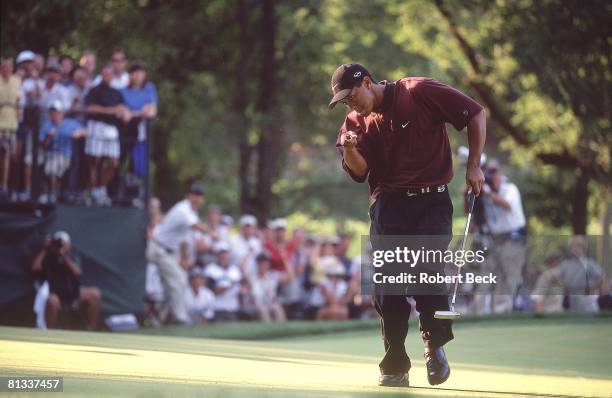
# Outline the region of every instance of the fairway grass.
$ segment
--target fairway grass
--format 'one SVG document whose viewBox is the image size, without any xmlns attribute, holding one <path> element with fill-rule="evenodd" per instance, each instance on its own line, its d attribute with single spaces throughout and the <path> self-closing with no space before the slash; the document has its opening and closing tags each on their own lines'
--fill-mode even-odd
<svg viewBox="0 0 612 398">
<path fill-rule="evenodd" d="M 376 387 L 377 364 L 382 354 L 382 345 L 376 327 L 357 331 L 259 341 L 251 341 L 169 336 L 53 331 L 4 327 L 0 328 L 0 376 L 44 375 L 64 377 L 64 396 L 77 397 L 107 396 L 120 397 L 339 397 L 478 397 L 543 396 L 612 397 L 612 318 L 584 318 L 576 321 L 564 319 L 533 319 L 514 322 L 490 321 L 455 324 L 455 339 L 445 347 L 452 369 L 451 378 L 439 388 L 432 388 L 427 384 L 418 329 L 412 324 L 406 345 L 412 360 L 409 390 Z M 41 397 L 40 392 L 4 395 Z"/>
</svg>

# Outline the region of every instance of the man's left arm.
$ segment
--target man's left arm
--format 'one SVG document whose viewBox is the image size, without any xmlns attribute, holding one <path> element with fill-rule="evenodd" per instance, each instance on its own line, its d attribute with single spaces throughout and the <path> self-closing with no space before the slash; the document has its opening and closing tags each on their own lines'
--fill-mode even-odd
<svg viewBox="0 0 612 398">
<path fill-rule="evenodd" d="M 484 175 L 480 167 L 480 161 L 486 137 L 486 113 L 484 107 L 462 92 L 446 84 L 430 79 L 424 79 L 412 89 L 417 99 L 421 101 L 439 121 L 451 123 L 459 132 L 467 126 L 469 151 L 466 175 L 466 182 L 468 186 L 468 191 L 474 192 L 477 196 L 480 194 L 484 180 Z"/>
<path fill-rule="evenodd" d="M 469 152 L 467 164 L 466 178 L 466 182 L 476 196 L 480 195 L 481 190 L 484 182 L 484 175 L 480 166 L 480 161 L 486 138 L 486 112 L 484 107 L 480 112 L 472 117 L 468 123 L 468 140 Z"/>
</svg>

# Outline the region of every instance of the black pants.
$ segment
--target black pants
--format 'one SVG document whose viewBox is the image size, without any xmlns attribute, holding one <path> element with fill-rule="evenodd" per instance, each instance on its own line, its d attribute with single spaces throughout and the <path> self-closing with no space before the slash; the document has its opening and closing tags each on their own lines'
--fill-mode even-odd
<svg viewBox="0 0 612 398">
<path fill-rule="evenodd" d="M 381 193 L 370 209 L 371 226 L 370 235 L 444 235 L 448 237 L 447 246 L 450 241 L 452 230 L 452 217 L 453 209 L 448 190 L 441 193 L 436 192 L 408 197 L 405 193 Z M 412 307 L 403 295 L 376 295 L 374 301 L 375 307 L 381 318 L 381 330 L 386 354 L 379 365 L 382 374 L 398 374 L 407 372 L 411 365 L 404 345 L 408 330 L 408 321 Z M 420 315 L 420 333 L 426 346 L 433 348 L 439 347 L 453 339 L 451 320 L 434 319 L 434 313 L 438 310 L 449 310 L 448 295 L 419 295 L 413 296 L 416 302 L 416 308 Z"/>
</svg>

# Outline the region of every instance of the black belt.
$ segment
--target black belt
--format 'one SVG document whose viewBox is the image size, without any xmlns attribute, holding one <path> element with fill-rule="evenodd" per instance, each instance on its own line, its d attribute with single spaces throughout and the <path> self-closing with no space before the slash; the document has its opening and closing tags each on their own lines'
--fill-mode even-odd
<svg viewBox="0 0 612 398">
<path fill-rule="evenodd" d="M 441 193 L 446 191 L 447 190 L 447 186 L 448 185 L 444 184 L 443 185 L 431 186 L 422 187 L 418 188 L 410 188 L 402 192 L 404 194 L 407 196 L 413 196 L 430 193 Z"/>
</svg>

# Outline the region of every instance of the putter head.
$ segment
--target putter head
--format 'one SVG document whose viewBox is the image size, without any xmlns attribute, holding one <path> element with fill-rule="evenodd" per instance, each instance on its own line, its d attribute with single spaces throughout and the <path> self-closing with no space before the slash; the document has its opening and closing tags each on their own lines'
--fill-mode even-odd
<svg viewBox="0 0 612 398">
<path fill-rule="evenodd" d="M 461 314 L 455 311 L 436 311 L 434 315 L 434 318 L 439 319 L 445 319 L 452 320 L 457 319 L 460 315 Z"/>
</svg>

